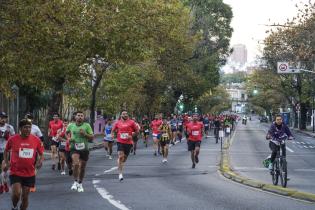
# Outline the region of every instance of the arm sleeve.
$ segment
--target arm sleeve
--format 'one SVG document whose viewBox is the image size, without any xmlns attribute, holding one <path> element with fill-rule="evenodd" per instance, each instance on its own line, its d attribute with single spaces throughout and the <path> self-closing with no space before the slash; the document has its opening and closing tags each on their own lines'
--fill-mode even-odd
<svg viewBox="0 0 315 210">
<path fill-rule="evenodd" d="M 93 131 L 91 126 L 88 124 L 86 125 L 88 125 L 86 130 L 87 134 L 92 135 L 93 135 Z"/>
<path fill-rule="evenodd" d="M 36 147 L 38 153 L 41 155 L 42 155 L 44 151 L 44 147 L 40 140 L 39 140 L 37 145 L 37 149 Z"/>
<path fill-rule="evenodd" d="M 11 136 L 15 135 L 15 132 L 13 126 L 10 126 L 10 134 Z"/>
</svg>

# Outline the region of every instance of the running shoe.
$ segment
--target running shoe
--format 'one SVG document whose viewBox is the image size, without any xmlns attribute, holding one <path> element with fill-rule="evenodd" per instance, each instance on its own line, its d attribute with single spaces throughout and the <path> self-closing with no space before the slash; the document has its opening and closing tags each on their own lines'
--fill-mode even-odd
<svg viewBox="0 0 315 210">
<path fill-rule="evenodd" d="M 119 174 L 119 181 L 123 181 L 123 175 L 121 174 Z"/>
<path fill-rule="evenodd" d="M 72 186 L 71 189 L 71 190 L 76 191 L 78 190 L 78 185 L 79 183 L 75 181 Z"/>
<path fill-rule="evenodd" d="M 77 191 L 80 192 L 84 192 L 84 190 L 82 184 L 83 183 L 78 183 L 77 186 Z"/>
</svg>

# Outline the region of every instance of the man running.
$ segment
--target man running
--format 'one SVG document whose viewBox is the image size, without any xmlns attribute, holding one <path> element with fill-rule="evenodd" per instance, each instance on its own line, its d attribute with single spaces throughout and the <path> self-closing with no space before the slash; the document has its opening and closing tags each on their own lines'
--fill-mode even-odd
<svg viewBox="0 0 315 210">
<path fill-rule="evenodd" d="M 138 135 L 134 134 L 132 136 L 133 142 L 133 146 L 132 151 L 134 155 L 136 155 L 137 145 L 139 138 L 138 136 L 140 135 L 136 134 Z M 140 129 L 141 128 L 139 124 L 136 120 L 134 116 L 132 119 L 136 124 L 138 128 L 139 131 Z"/>
<path fill-rule="evenodd" d="M 33 123 L 33 119 L 34 119 L 33 115 L 31 113 L 27 113 L 25 116 L 25 119 L 31 120 L 30 121 L 32 124 L 31 130 L 31 134 L 38 137 L 42 142 L 43 145 L 44 141 L 44 137 L 41 131 L 38 126 Z M 30 192 L 35 192 L 36 190 L 35 184 L 34 186 L 30 188 Z M 35 168 L 35 175 L 37 174 L 37 170 Z M 36 160 L 38 158 L 35 158 L 35 162 Z M 33 163 L 36 164 L 36 163 L 37 162 Z"/>
<path fill-rule="evenodd" d="M 193 114 L 193 121 L 188 124 L 187 125 L 187 131 L 189 136 L 188 139 L 188 150 L 191 151 L 192 168 L 195 168 L 196 163 L 200 162 L 199 161 L 199 157 L 200 147 L 203 135 L 203 123 L 198 121 L 198 114 Z"/>
<path fill-rule="evenodd" d="M 65 169 L 66 157 L 66 153 L 67 139 L 66 130 L 68 126 L 68 120 L 64 119 L 63 124 L 63 129 L 58 131 L 58 135 L 57 133 L 59 144 L 58 152 L 59 154 L 59 164 L 61 168 L 61 175 L 66 175 Z M 69 169 L 69 166 L 68 167 Z"/>
<path fill-rule="evenodd" d="M 121 119 L 116 122 L 113 127 L 112 132 L 112 137 L 116 131 L 117 135 L 117 142 L 118 158 L 117 163 L 118 161 L 119 181 L 123 181 L 123 169 L 125 162 L 126 162 L 131 149 L 133 146 L 133 142 L 132 138 L 134 135 L 138 135 L 139 129 L 135 122 L 129 118 L 127 111 L 122 111 L 121 115 Z"/>
<path fill-rule="evenodd" d="M 179 116 L 178 119 L 177 125 L 178 123 L 177 135 L 180 142 L 182 141 L 183 126 L 183 120 L 182 116 Z"/>
<path fill-rule="evenodd" d="M 3 161 L 4 151 L 6 144 L 9 138 L 15 134 L 15 132 L 13 126 L 8 124 L 7 121 L 8 116 L 7 115 L 5 112 L 0 112 L 0 166 L 5 161 Z M 2 171 L 2 167 L 0 167 L 0 193 L 1 194 L 4 192 L 9 192 L 9 188 L 7 182 L 7 178 L 8 176 L 7 172 Z"/>
<path fill-rule="evenodd" d="M 75 118 L 75 123 L 72 123 L 68 126 L 66 132 L 71 134 L 70 144 L 70 148 L 73 166 L 72 169 L 73 169 L 74 183 L 70 189 L 78 192 L 84 192 L 84 189 L 82 185 L 83 179 L 85 175 L 85 170 L 87 162 L 89 158 L 89 153 L 88 142 L 93 142 L 93 132 L 91 127 L 88 123 L 84 122 L 84 115 L 82 111 L 77 111 Z"/>
<path fill-rule="evenodd" d="M 177 136 L 178 122 L 176 115 L 174 115 L 172 120 L 170 120 L 171 129 L 172 133 L 172 137 L 171 144 L 174 145 L 175 145 L 176 137 Z"/>
<path fill-rule="evenodd" d="M 162 162 L 165 163 L 167 163 L 168 152 L 170 140 L 171 136 L 172 136 L 171 129 L 170 125 L 167 123 L 167 119 L 165 118 L 164 117 L 162 125 L 159 128 L 160 134 L 161 132 L 160 142 L 162 150 L 163 158 Z"/>
<path fill-rule="evenodd" d="M 26 210 L 28 206 L 28 196 L 29 198 L 30 187 L 33 187 L 35 183 L 35 168 L 39 169 L 42 165 L 44 148 L 43 149 L 42 143 L 39 138 L 31 134 L 31 122 L 26 119 L 22 119 L 19 123 L 20 133 L 11 137 L 8 141 L 4 153 L 4 171 L 10 170 L 10 180 L 12 188 L 12 197 L 11 197 L 13 206 L 11 210 L 18 210 L 18 204 L 21 199 L 20 210 Z M 34 164 L 36 157 L 38 157 L 36 161 L 36 167 Z M 10 164 L 9 161 L 9 155 L 10 157 Z"/>
<path fill-rule="evenodd" d="M 154 155 L 157 156 L 157 153 L 159 141 L 159 128 L 162 123 L 161 119 L 160 121 L 159 119 L 159 115 L 155 115 L 155 119 L 151 122 L 151 126 L 153 139 L 154 146 L 153 144 L 154 150 Z"/>
<path fill-rule="evenodd" d="M 111 133 L 113 125 L 112 127 L 112 119 L 109 118 L 106 123 L 106 124 L 104 128 L 104 147 L 106 152 L 107 150 L 107 155 L 108 159 L 112 160 L 113 144 L 113 137 Z"/>
<path fill-rule="evenodd" d="M 208 116 L 206 114 L 203 120 L 204 127 L 206 138 L 208 138 L 208 134 L 209 130 L 210 126 L 209 128 L 210 124 L 210 121 Z"/>
<path fill-rule="evenodd" d="M 58 139 L 57 136 L 57 132 L 63 128 L 63 123 L 59 118 L 59 114 L 55 113 L 53 116 L 53 121 L 52 119 L 49 123 L 48 134 L 50 141 L 51 147 L 50 145 L 51 151 L 51 155 L 52 163 L 52 170 L 55 170 L 55 168 L 57 161 L 57 149 L 59 145 Z"/>
<path fill-rule="evenodd" d="M 150 132 L 149 130 L 150 126 L 149 120 L 148 120 L 147 116 L 144 116 L 143 120 L 142 118 L 141 127 L 142 133 L 145 146 L 146 147 L 148 147 L 148 140 Z"/>
</svg>

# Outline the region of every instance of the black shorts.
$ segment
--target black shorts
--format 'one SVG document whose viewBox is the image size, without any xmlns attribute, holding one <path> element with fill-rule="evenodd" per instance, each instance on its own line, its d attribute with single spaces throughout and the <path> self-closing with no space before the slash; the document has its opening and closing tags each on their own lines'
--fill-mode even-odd
<svg viewBox="0 0 315 210">
<path fill-rule="evenodd" d="M 2 164 L 3 158 L 4 157 L 2 152 L 1 154 L 0 152 L 0 174 L 2 171 L 2 166 L 1 168 Z"/>
<path fill-rule="evenodd" d="M 170 144 L 170 140 L 160 140 L 160 145 L 163 147 L 167 145 L 168 144 Z"/>
<path fill-rule="evenodd" d="M 71 152 L 69 151 L 65 151 L 66 160 L 67 164 L 71 164 L 72 163 Z"/>
<path fill-rule="evenodd" d="M 73 153 L 74 154 L 79 154 L 80 158 L 79 156 L 79 159 L 84 161 L 88 161 L 89 157 L 89 150 L 71 150 L 70 153 L 72 158 Z"/>
<path fill-rule="evenodd" d="M 50 141 L 50 145 L 53 146 L 59 147 L 59 142 L 57 142 L 51 139 Z"/>
<path fill-rule="evenodd" d="M 30 187 L 34 187 L 35 185 L 35 176 L 29 177 L 23 177 L 14 175 L 10 175 L 9 177 L 10 181 L 11 186 L 12 185 L 16 183 L 20 183 L 23 186 Z"/>
<path fill-rule="evenodd" d="M 133 146 L 132 144 L 125 144 L 118 142 L 117 143 L 117 151 L 123 151 L 126 157 L 127 156 L 130 154 L 130 151 Z"/>
<path fill-rule="evenodd" d="M 207 126 L 205 126 L 204 128 L 207 132 L 209 129 L 209 125 Z"/>
<path fill-rule="evenodd" d="M 189 139 L 188 144 L 188 150 L 191 151 L 195 150 L 196 147 L 200 147 L 201 145 L 201 141 L 190 141 Z"/>
</svg>

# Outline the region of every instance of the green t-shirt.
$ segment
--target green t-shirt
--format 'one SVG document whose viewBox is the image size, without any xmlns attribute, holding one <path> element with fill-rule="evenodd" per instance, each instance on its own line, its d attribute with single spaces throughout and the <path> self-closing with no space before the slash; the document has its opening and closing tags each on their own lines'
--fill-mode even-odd
<svg viewBox="0 0 315 210">
<path fill-rule="evenodd" d="M 84 123 L 79 126 L 75 123 L 70 123 L 67 128 L 67 132 L 70 132 L 71 134 L 70 146 L 70 150 L 88 150 L 88 139 L 80 134 L 80 129 L 84 130 L 87 134 L 92 135 L 93 135 L 93 132 L 91 127 L 88 123 Z"/>
</svg>

